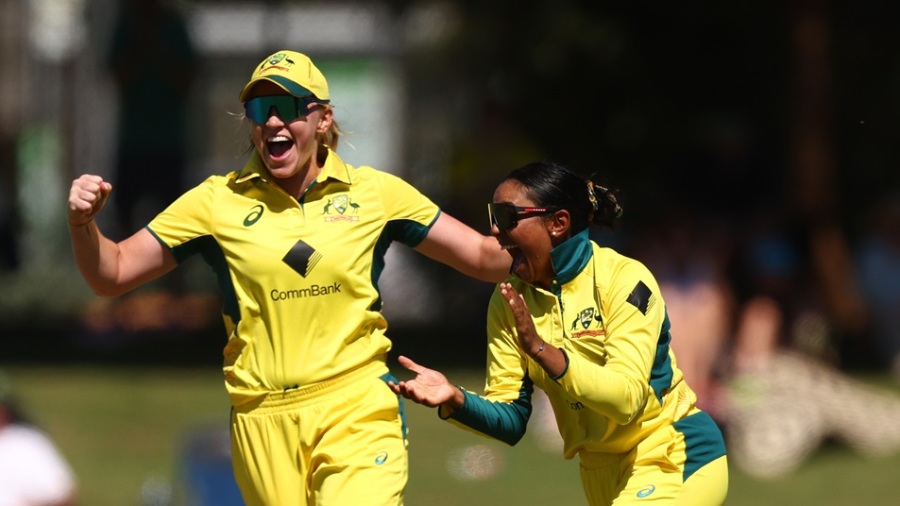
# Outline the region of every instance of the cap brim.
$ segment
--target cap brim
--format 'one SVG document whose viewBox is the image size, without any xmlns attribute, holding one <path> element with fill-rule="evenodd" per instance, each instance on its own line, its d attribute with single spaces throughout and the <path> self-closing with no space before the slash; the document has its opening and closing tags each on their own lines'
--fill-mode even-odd
<svg viewBox="0 0 900 506">
<path fill-rule="evenodd" d="M 277 85 L 285 91 L 294 96 L 299 97 L 315 96 L 312 92 L 283 76 L 277 75 L 258 77 L 250 81 L 243 89 L 238 100 L 242 103 L 246 101 L 247 96 L 254 85 L 262 81 L 268 81 Z"/>
</svg>

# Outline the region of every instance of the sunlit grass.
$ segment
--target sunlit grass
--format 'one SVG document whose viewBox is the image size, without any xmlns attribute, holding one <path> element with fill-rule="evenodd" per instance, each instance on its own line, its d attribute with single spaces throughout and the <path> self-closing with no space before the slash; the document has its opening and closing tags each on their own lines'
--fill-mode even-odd
<svg viewBox="0 0 900 506">
<path fill-rule="evenodd" d="M 141 487 L 164 480 L 178 492 L 181 461 L 179 454 L 189 432 L 199 427 L 225 429 L 230 411 L 219 371 L 215 369 L 187 369 L 14 367 L 3 366 L 29 415 L 54 437 L 78 475 L 83 505 L 95 506 L 141 504 Z M 534 422 L 524 440 L 514 448 L 467 432 L 439 420 L 434 410 L 407 403 L 406 409 L 410 426 L 410 479 L 406 504 L 441 506 L 508 504 L 527 505 L 585 505 L 575 461 L 563 461 L 552 441 L 542 440 Z M 770 481 L 754 480 L 733 468 L 729 506 L 785 505 L 870 506 L 893 505 L 900 494 L 900 482 L 896 478 L 900 455 L 874 460 L 865 459 L 836 443 L 828 443 L 798 472 Z M 480 372 L 460 371 L 447 375 L 470 389 L 478 390 L 482 383 Z M 458 471 L 466 458 L 471 468 L 466 474 Z"/>
</svg>

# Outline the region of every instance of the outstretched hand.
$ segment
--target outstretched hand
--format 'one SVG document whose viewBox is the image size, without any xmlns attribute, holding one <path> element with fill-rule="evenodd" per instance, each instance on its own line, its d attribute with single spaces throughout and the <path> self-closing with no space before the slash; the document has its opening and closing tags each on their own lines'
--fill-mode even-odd
<svg viewBox="0 0 900 506">
<path fill-rule="evenodd" d="M 102 208 L 112 190 L 112 185 L 104 180 L 99 176 L 86 174 L 81 176 L 73 181 L 70 189 L 67 212 L 69 224 L 76 226 L 81 226 L 90 223 L 94 217 Z"/>
<path fill-rule="evenodd" d="M 530 311 L 523 297 L 508 283 L 500 283 L 500 291 L 509 304 L 515 320 L 519 347 L 524 353 L 532 357 L 539 353 L 540 346 L 545 344 L 543 339 L 537 334 L 531 315 Z"/>
<path fill-rule="evenodd" d="M 398 361 L 402 366 L 416 374 L 414 379 L 397 383 L 389 382 L 389 386 L 393 392 L 417 403 L 430 407 L 435 407 L 447 403 L 451 404 L 452 409 L 459 406 L 453 402 L 460 390 L 450 383 L 443 374 L 435 370 L 429 369 L 416 363 L 412 360 L 404 356 L 399 356 Z"/>
</svg>

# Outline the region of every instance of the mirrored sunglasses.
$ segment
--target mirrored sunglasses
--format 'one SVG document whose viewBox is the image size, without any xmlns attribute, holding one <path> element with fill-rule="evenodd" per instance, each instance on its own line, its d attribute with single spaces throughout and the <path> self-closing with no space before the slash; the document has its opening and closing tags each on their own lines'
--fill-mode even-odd
<svg viewBox="0 0 900 506">
<path fill-rule="evenodd" d="M 308 105 L 319 102 L 313 97 L 306 97 L 300 98 L 289 95 L 272 95 L 270 96 L 260 96 L 249 99 L 244 104 L 246 116 L 252 121 L 257 124 L 264 124 L 274 112 L 283 122 L 288 123 L 305 116 L 310 112 Z"/>
<path fill-rule="evenodd" d="M 490 225 L 492 226 L 496 225 L 501 232 L 504 232 L 514 228 L 519 220 L 534 216 L 545 215 L 554 212 L 554 209 L 542 207 L 522 207 L 504 203 L 489 203 L 488 206 Z"/>
</svg>

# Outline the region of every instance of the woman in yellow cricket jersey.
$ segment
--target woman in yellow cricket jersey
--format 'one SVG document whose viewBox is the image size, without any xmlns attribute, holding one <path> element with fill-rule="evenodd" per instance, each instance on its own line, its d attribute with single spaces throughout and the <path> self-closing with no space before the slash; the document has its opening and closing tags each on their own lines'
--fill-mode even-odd
<svg viewBox="0 0 900 506">
<path fill-rule="evenodd" d="M 69 229 L 79 270 L 97 295 L 117 296 L 170 271 L 190 255 L 199 254 L 215 270 L 221 291 L 226 332 L 223 372 L 231 404 L 232 456 L 236 480 L 248 505 L 401 505 L 408 472 L 405 428 L 400 399 L 386 384 L 392 377 L 385 363 L 390 346 L 377 285 L 388 246 L 395 240 L 477 279 L 498 282 L 506 276 L 511 262 L 494 237 L 484 236 L 441 211 L 434 203 L 400 178 L 367 166 L 353 167 L 343 162 L 335 151 L 340 133 L 333 114 L 327 80 L 307 55 L 285 50 L 269 55 L 257 66 L 239 96 L 249 120 L 254 151 L 244 167 L 224 175 L 214 175 L 181 196 L 134 235 L 118 243 L 103 236 L 94 220 L 113 188 L 98 175 L 82 175 L 71 184 L 68 205 Z"/>
<path fill-rule="evenodd" d="M 671 338 L 666 308 L 653 274 L 641 263 L 595 243 L 588 236 L 589 224 L 612 225 L 622 212 L 615 194 L 591 179 L 585 180 L 565 167 L 551 163 L 531 163 L 511 172 L 497 187 L 490 208 L 492 232 L 512 257 L 512 277 L 499 284 L 489 303 L 487 385 L 482 396 L 455 387 L 444 375 L 401 356 L 400 363 L 417 374 L 412 380 L 391 384 L 393 391 L 425 406 L 439 407 L 439 416 L 465 428 L 513 445 L 523 436 L 531 411 L 531 395 L 535 384 L 548 394 L 564 444 L 564 458 L 579 456 L 582 482 L 590 505 L 662 504 L 692 506 L 722 505 L 727 494 L 728 470 L 723 436 L 711 417 L 696 407 L 696 396 L 683 379 L 670 346 Z"/>
</svg>

